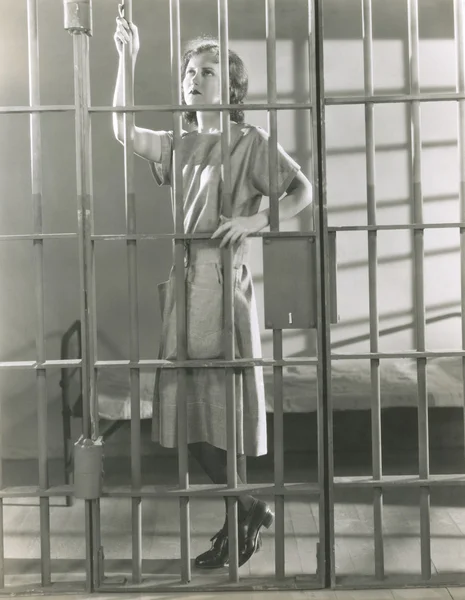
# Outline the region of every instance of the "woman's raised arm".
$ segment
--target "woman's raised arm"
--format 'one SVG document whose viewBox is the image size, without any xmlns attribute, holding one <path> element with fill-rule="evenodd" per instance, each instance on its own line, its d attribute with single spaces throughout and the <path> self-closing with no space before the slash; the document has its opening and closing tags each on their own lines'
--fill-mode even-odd
<svg viewBox="0 0 465 600">
<path fill-rule="evenodd" d="M 124 51 L 124 45 L 132 39 L 132 65 L 134 70 L 137 57 L 140 46 L 138 29 L 133 23 L 129 24 L 124 18 L 117 17 L 117 26 L 114 38 L 119 57 L 119 63 L 113 100 L 113 106 L 123 106 L 124 66 L 123 59 Z M 138 155 L 150 161 L 161 162 L 161 141 L 159 132 L 134 126 L 134 152 Z M 113 130 L 115 137 L 120 143 L 124 143 L 124 126 L 123 113 L 112 112 Z"/>
</svg>

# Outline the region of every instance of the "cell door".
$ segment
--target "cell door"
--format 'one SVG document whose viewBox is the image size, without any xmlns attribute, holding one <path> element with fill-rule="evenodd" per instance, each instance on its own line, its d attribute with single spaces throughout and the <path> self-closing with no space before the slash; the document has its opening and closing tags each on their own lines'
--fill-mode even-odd
<svg viewBox="0 0 465 600">
<path fill-rule="evenodd" d="M 139 234 L 136 223 L 135 168 L 134 148 L 130 133 L 134 120 L 134 81 L 127 48 L 125 56 L 125 90 L 123 111 L 125 132 L 124 173 L 126 228 L 125 235 L 100 235 L 94 231 L 91 187 L 93 162 L 90 158 L 91 125 L 99 112 L 113 112 L 113 107 L 93 107 L 90 102 L 89 68 L 87 54 L 89 27 L 70 16 L 68 28 L 74 35 L 76 68 L 77 132 L 81 159 L 78 165 L 83 207 L 82 240 L 83 262 L 82 280 L 87 293 L 82 325 L 82 357 L 87 379 L 83 378 L 84 401 L 88 406 L 88 429 L 76 452 L 74 492 L 88 503 L 92 534 L 88 577 L 97 591 L 147 590 L 156 591 L 239 589 L 277 589 L 316 588 L 325 586 L 325 527 L 327 474 L 321 352 L 325 316 L 322 305 L 320 195 L 315 185 L 314 207 L 307 212 L 307 225 L 283 231 L 279 226 L 277 155 L 278 133 L 287 122 L 300 129 L 300 142 L 307 154 L 307 171 L 311 179 L 318 183 L 318 105 L 316 69 L 316 14 L 311 4 L 299 7 L 302 19 L 295 51 L 296 66 L 305 68 L 300 101 L 286 102 L 278 91 L 278 48 L 289 46 L 288 39 L 277 44 L 278 11 L 274 2 L 268 2 L 261 17 L 266 27 L 266 42 L 254 43 L 262 52 L 267 75 L 261 101 L 243 105 L 244 109 L 264 114 L 269 135 L 269 162 L 264 166 L 269 176 L 270 231 L 250 236 L 262 283 L 264 333 L 268 338 L 269 355 L 238 356 L 234 339 L 235 257 L 231 251 L 222 252 L 224 315 L 222 357 L 193 357 L 188 348 L 187 323 L 189 285 L 185 286 L 185 269 L 196 242 L 209 240 L 211 233 L 186 233 L 181 166 L 176 150 L 181 140 L 181 23 L 189 22 L 192 9 L 174 0 L 167 2 L 170 46 L 171 104 L 138 107 L 136 111 L 171 112 L 173 133 L 172 198 L 175 232 Z M 172 289 L 176 304 L 176 359 L 140 358 L 138 256 L 142 241 L 156 244 L 160 239 L 173 241 L 174 275 Z M 187 403 L 192 369 L 224 372 L 224 392 L 226 400 L 227 486 L 207 483 L 191 471 L 187 437 L 189 418 Z M 126 361 L 98 360 L 96 330 L 98 323 L 94 289 L 100 280 L 94 257 L 99 245 L 114 243 L 116 238 L 127 247 L 129 354 Z M 144 371 L 177 370 L 177 477 L 156 473 L 147 479 L 141 456 L 141 431 Z M 107 372 L 123 368 L 129 380 L 130 433 L 130 483 L 115 485 L 106 467 L 102 489 L 88 488 L 90 469 L 99 478 L 102 456 L 100 391 Z M 248 462 L 247 482 L 238 483 L 235 461 L 238 445 L 236 413 L 239 407 L 241 373 L 263 367 L 266 394 L 272 399 L 268 420 L 270 460 L 253 482 L 252 460 Z M 231 132 L 223 126 L 226 115 L 236 106 L 227 104 L 229 95 L 227 54 L 232 30 L 241 12 L 223 0 L 213 5 L 214 17 L 207 22 L 218 30 L 221 69 L 222 127 L 221 138 L 223 215 L 231 217 Z M 241 540 L 238 528 L 237 493 L 247 493 L 267 500 L 275 511 L 274 535 L 262 534 L 263 543 L 256 560 L 240 570 L 239 559 Z M 213 526 L 220 497 L 227 497 L 229 564 L 213 574 L 193 568 L 193 558 L 211 544 L 203 531 Z M 116 569 L 106 516 L 117 510 L 126 527 L 124 558 Z M 297 385 L 312 386 L 311 398 L 301 394 L 300 404 L 285 424 L 285 387 L 293 383 L 292 373 L 298 373 Z M 292 474 L 286 467 L 284 449 L 296 425 L 308 462 L 294 466 Z M 286 337 L 300 335 L 305 343 L 303 350 L 286 355 Z M 127 1 L 118 10 L 131 22 L 136 6 Z M 285 27 L 290 37 L 295 17 L 288 15 Z M 255 46 L 242 38 L 236 25 L 237 44 Z M 293 531 L 302 526 L 306 533 L 298 540 Z M 328 252 L 328 264 L 334 265 L 334 252 Z M 175 527 L 175 540 L 165 530 Z M 155 523 L 146 530 L 152 513 Z M 299 411 L 306 413 L 302 426 Z"/>
<path fill-rule="evenodd" d="M 391 587 L 398 585 L 437 585 L 464 581 L 459 558 L 463 542 L 461 529 L 463 464 L 463 237 L 463 2 L 379 2 L 366 0 L 349 6 L 331 2 L 320 2 L 323 56 L 319 71 L 324 87 L 320 100 L 324 104 L 321 184 L 327 221 L 323 225 L 324 236 L 336 236 L 339 323 L 325 334 L 328 345 L 326 380 L 331 437 L 329 538 L 332 586 Z"/>
</svg>

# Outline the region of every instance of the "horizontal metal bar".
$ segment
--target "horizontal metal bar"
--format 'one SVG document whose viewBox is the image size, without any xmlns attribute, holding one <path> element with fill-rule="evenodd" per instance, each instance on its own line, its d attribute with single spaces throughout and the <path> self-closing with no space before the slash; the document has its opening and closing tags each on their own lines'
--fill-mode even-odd
<svg viewBox="0 0 465 600">
<path fill-rule="evenodd" d="M 90 108 L 90 112 L 98 113 L 105 112 L 164 112 L 187 111 L 187 105 L 172 105 L 151 105 L 117 106 L 113 107 L 109 106 L 96 106 Z M 262 111 L 270 109 L 283 110 L 311 110 L 313 107 L 311 103 L 305 102 L 295 103 L 289 102 L 275 103 L 247 103 L 241 104 L 241 110 L 255 110 Z M 196 104 L 196 110 L 201 111 L 218 111 L 219 107 L 223 110 L 228 110 L 233 111 L 237 110 L 237 104 Z"/>
<path fill-rule="evenodd" d="M 427 478 L 421 478 L 416 475 L 383 476 L 382 478 L 378 479 L 363 476 L 343 477 L 334 477 L 334 483 L 335 487 L 342 488 L 369 488 L 400 487 L 420 487 L 465 486 L 465 474 L 448 474 L 446 475 L 431 475 Z"/>
<path fill-rule="evenodd" d="M 104 497 L 145 497 L 173 496 L 177 497 L 182 496 L 189 497 L 216 496 L 220 497 L 227 496 L 238 496 L 243 494 L 252 495 L 275 496 L 319 496 L 321 491 L 318 483 L 288 483 L 283 486 L 277 486 L 267 483 L 254 483 L 250 484 L 241 484 L 236 487 L 230 487 L 226 485 L 218 484 L 202 484 L 192 485 L 187 488 L 180 488 L 177 486 L 143 486 L 139 489 L 133 489 L 130 485 L 114 486 L 104 486 L 102 493 Z"/>
<path fill-rule="evenodd" d="M 390 230 L 418 230 L 431 229 L 454 228 L 465 228 L 465 222 L 448 222 L 446 223 L 424 223 L 402 224 L 378 225 L 374 225 L 334 226 L 328 227 L 328 231 L 367 231 Z"/>
<path fill-rule="evenodd" d="M 460 228 L 465 229 L 465 222 L 444 222 L 446 223 L 401 224 L 367 225 L 333 226 L 328 227 L 328 232 L 347 231 L 367 231 L 390 230 L 416 230 L 429 229 Z M 193 240 L 211 239 L 211 233 L 206 232 L 202 233 L 187 233 L 183 234 L 169 233 L 131 234 L 95 234 L 91 236 L 92 241 L 163 240 L 174 240 L 178 239 Z M 0 235 L 0 241 L 23 241 L 57 239 L 77 239 L 77 233 L 52 233 L 50 234 L 22 234 Z M 274 232 L 260 232 L 252 233 L 247 237 L 264 238 L 308 238 L 312 239 L 316 237 L 316 232 L 276 231 Z"/>
<path fill-rule="evenodd" d="M 220 587 L 216 580 L 207 583 L 199 582 L 196 577 L 191 583 L 180 583 L 179 578 L 174 575 L 170 576 L 164 575 L 164 584 L 159 584 L 155 577 L 151 580 L 146 577 L 140 585 L 114 582 L 112 577 L 105 577 L 105 583 L 96 588 L 95 592 L 99 594 L 111 594 L 115 593 L 134 594 L 164 594 L 175 597 L 183 597 L 190 593 L 217 595 L 220 588 L 220 594 L 227 591 L 240 592 L 261 592 L 269 591 L 273 592 L 287 590 L 291 591 L 321 589 L 321 581 L 314 576 L 308 575 L 291 575 L 279 581 L 279 589 L 274 578 L 266 578 L 258 576 L 248 576 L 235 582 L 225 580 L 221 582 Z"/>
<path fill-rule="evenodd" d="M 223 485 L 207 484 L 192 485 L 187 488 L 181 488 L 177 486 L 149 485 L 136 488 L 129 485 L 113 486 L 104 486 L 102 493 L 104 497 L 161 497 L 174 496 L 179 497 L 198 496 L 237 496 L 243 494 L 247 494 L 271 496 L 275 495 L 300 496 L 319 496 L 320 490 L 318 483 L 288 483 L 283 486 L 277 486 L 267 483 L 253 483 L 251 484 L 241 484 L 234 488 Z M 73 495 L 74 489 L 72 485 L 61 485 L 42 489 L 36 486 L 23 486 L 7 487 L 0 490 L 0 498 L 50 497 L 69 496 Z"/>
<path fill-rule="evenodd" d="M 436 93 L 407 94 L 398 94 L 363 96 L 343 96 L 325 97 L 325 105 L 353 105 L 399 103 L 415 102 L 454 101 L 465 99 L 465 93 L 450 92 Z"/>
<path fill-rule="evenodd" d="M 202 233 L 165 233 L 143 234 L 97 234 L 92 236 L 92 241 L 106 241 L 129 240 L 157 240 L 161 239 L 168 240 L 206 240 L 211 239 L 212 232 L 206 232 Z M 268 238 L 315 238 L 316 234 L 310 231 L 306 232 L 289 232 L 262 232 L 252 233 L 247 237 Z"/>
<path fill-rule="evenodd" d="M 441 358 L 460 357 L 465 356 L 465 350 L 458 350 L 456 351 L 410 351 L 398 352 L 348 353 L 339 353 L 330 355 L 332 360 L 364 359 L 368 360 L 373 359 L 400 358 L 412 359 L 421 358 Z"/>
<path fill-rule="evenodd" d="M 52 486 L 46 489 L 42 489 L 37 486 L 13 486 L 0 489 L 0 498 L 9 498 L 50 497 L 55 497 L 74 496 L 74 489 L 72 485 L 61 485 L 59 486 Z"/>
<path fill-rule="evenodd" d="M 53 239 L 77 239 L 77 233 L 61 233 L 43 234 L 33 233 L 31 234 L 22 234 L 0 235 L 0 241 L 29 241 Z"/>
<path fill-rule="evenodd" d="M 89 113 L 111 113 L 115 112 L 126 113 L 159 112 L 165 112 L 186 111 L 188 106 L 175 104 L 171 105 L 167 104 L 163 105 L 133 105 L 129 104 L 126 106 L 93 106 L 89 107 Z M 75 105 L 45 105 L 43 106 L 8 106 L 0 107 L 0 114 L 27 114 L 36 113 L 71 112 L 75 110 Z M 286 110 L 310 110 L 314 107 L 309 103 L 291 103 L 287 102 L 270 104 L 266 103 L 254 103 L 241 105 L 241 110 L 255 110 L 259 111 L 271 109 Z M 237 110 L 237 104 L 227 104 L 221 105 L 213 104 L 199 105 L 195 109 L 205 111 L 218 111 L 218 105 L 224 110 Z"/>
<path fill-rule="evenodd" d="M 267 367 L 280 366 L 284 367 L 293 366 L 310 366 L 318 364 L 318 358 L 303 358 L 293 357 L 280 360 L 269 358 L 256 359 L 214 360 L 206 360 L 202 359 L 181 361 L 157 360 L 146 359 L 133 362 L 128 360 L 108 361 L 95 361 L 94 366 L 101 369 L 112 368 L 137 368 L 151 370 L 155 368 L 175 369 L 180 368 L 224 368 Z M 452 350 L 450 351 L 431 351 L 419 352 L 415 351 L 367 353 L 336 353 L 331 355 L 331 360 L 371 359 L 406 358 L 410 359 L 421 358 L 440 358 L 465 357 L 465 350 Z M 22 361 L 0 362 L 0 370 L 15 369 L 42 369 L 72 367 L 81 367 L 82 359 L 69 359 L 65 360 L 52 360 L 41 363 L 34 361 Z"/>
<path fill-rule="evenodd" d="M 465 93 L 446 92 L 442 93 L 423 93 L 416 95 L 394 94 L 386 95 L 325 97 L 325 105 L 343 105 L 401 103 L 418 101 L 423 102 L 455 101 L 465 99 Z M 101 106 L 89 106 L 89 113 L 138 112 L 165 112 L 186 111 L 186 105 L 167 105 Z M 43 106 L 8 106 L 0 107 L 0 114 L 24 114 L 54 112 L 71 112 L 75 110 L 74 105 L 45 105 Z M 280 110 L 310 110 L 314 108 L 311 103 L 271 103 L 253 103 L 240 105 L 242 110 L 255 110 L 259 111 L 271 109 Z M 195 108 L 204 111 L 218 111 L 218 105 L 199 105 Z M 237 110 L 237 104 L 220 105 L 223 110 Z"/>
<path fill-rule="evenodd" d="M 42 105 L 40 106 L 6 106 L 0 107 L 0 114 L 29 114 L 36 113 L 59 112 L 61 113 L 66 112 L 75 112 L 75 105 Z"/>
<path fill-rule="evenodd" d="M 48 369 L 53 368 L 76 367 L 80 367 L 82 362 L 81 359 L 68 359 L 64 360 L 48 360 L 42 363 L 35 361 L 12 361 L 0 362 L 0 370 L 17 369 L 21 370 L 22 369 Z"/>
<path fill-rule="evenodd" d="M 254 359 L 242 359 L 228 360 L 216 359 L 210 360 L 206 359 L 202 359 L 179 361 L 148 359 L 140 360 L 137 362 L 132 362 L 128 360 L 114 361 L 95 361 L 95 367 L 100 368 L 119 368 L 123 367 L 128 368 L 146 368 L 150 369 L 154 367 L 159 368 L 177 369 L 178 368 L 224 368 L 229 367 L 236 368 L 255 367 L 260 366 L 264 367 L 283 366 L 305 366 L 316 365 L 319 361 L 315 358 L 286 358 L 281 360 L 277 360 L 270 358 Z"/>
</svg>

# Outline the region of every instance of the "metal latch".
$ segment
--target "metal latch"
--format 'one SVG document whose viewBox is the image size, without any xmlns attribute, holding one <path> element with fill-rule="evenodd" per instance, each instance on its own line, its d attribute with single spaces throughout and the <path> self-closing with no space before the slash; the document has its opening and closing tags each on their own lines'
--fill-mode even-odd
<svg viewBox="0 0 465 600">
<path fill-rule="evenodd" d="M 95 441 L 81 436 L 74 446 L 74 496 L 79 499 L 91 500 L 100 498 L 102 494 L 103 480 L 103 438 L 99 437 Z"/>
</svg>

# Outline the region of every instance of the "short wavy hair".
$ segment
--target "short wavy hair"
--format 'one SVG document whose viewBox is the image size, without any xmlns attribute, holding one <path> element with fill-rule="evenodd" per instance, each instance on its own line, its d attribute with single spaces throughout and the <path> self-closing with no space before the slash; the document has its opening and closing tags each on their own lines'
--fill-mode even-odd
<svg viewBox="0 0 465 600">
<path fill-rule="evenodd" d="M 247 94 L 248 88 L 248 75 L 244 64 L 242 60 L 236 52 L 229 50 L 229 63 L 230 95 L 229 104 L 243 104 Z M 194 39 L 188 43 L 182 59 L 181 74 L 181 82 L 183 82 L 185 77 L 186 71 L 191 57 L 207 52 L 211 53 L 219 62 L 219 55 L 220 49 L 219 42 L 216 38 L 203 36 Z M 230 111 L 230 119 L 237 123 L 244 123 L 244 111 L 240 109 Z M 197 123 L 196 111 L 185 111 L 184 116 L 188 124 Z M 182 103 L 186 104 L 182 88 L 181 87 Z"/>
</svg>

